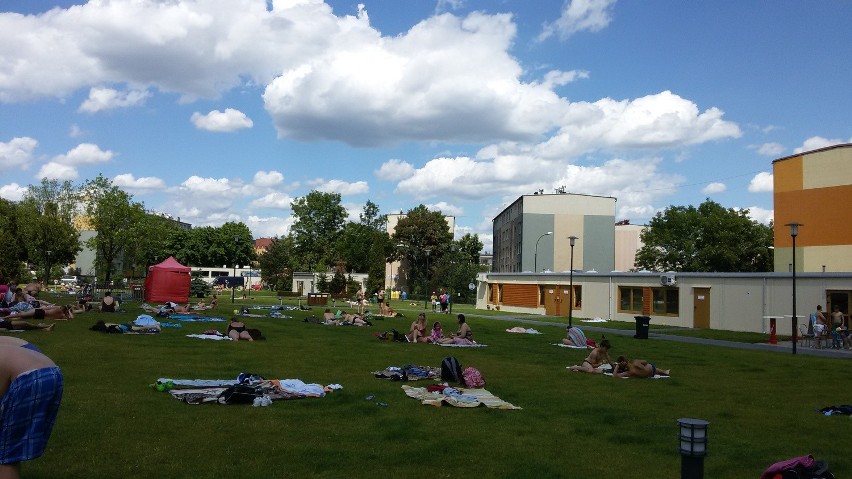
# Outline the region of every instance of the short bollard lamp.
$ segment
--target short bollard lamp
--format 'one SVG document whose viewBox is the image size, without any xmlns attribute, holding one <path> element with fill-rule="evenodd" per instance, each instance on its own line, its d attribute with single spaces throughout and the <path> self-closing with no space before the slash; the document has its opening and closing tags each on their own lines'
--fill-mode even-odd
<svg viewBox="0 0 852 479">
<path fill-rule="evenodd" d="M 703 479 L 703 464 L 704 458 L 707 454 L 707 431 L 709 423 L 705 420 L 686 418 L 681 418 L 677 420 L 679 425 L 679 451 L 681 455 L 681 479 Z"/>
</svg>

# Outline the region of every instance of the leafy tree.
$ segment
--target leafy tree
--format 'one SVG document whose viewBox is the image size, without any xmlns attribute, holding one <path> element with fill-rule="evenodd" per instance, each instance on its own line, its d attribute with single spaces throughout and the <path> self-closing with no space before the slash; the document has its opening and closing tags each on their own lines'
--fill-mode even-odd
<svg viewBox="0 0 852 479">
<path fill-rule="evenodd" d="M 201 298 L 205 297 L 209 295 L 212 289 L 210 285 L 199 276 L 194 273 L 190 285 L 190 294 L 192 297 Z"/>
<path fill-rule="evenodd" d="M 323 270 L 331 266 L 336 258 L 331 248 L 347 217 L 347 213 L 341 204 L 341 194 L 312 191 L 308 195 L 294 200 L 291 205 L 295 222 L 291 228 L 291 235 L 301 262 L 308 269 Z"/>
<path fill-rule="evenodd" d="M 767 226 L 748 218 L 748 210 L 727 209 L 708 199 L 698 207 L 672 206 L 654 216 L 640 237 L 645 245 L 636 253 L 636 267 L 653 271 L 725 272 L 754 272 L 769 271 L 771 267 L 770 247 L 773 241 L 772 226 Z"/>
<path fill-rule="evenodd" d="M 318 292 L 327 293 L 329 292 L 329 282 L 327 274 L 324 272 L 317 274 L 317 280 L 316 287 Z"/>
<path fill-rule="evenodd" d="M 442 213 L 430 211 L 422 204 L 410 210 L 398 223 L 391 239 L 391 244 L 396 245 L 391 251 L 387 260 L 405 260 L 409 266 L 409 283 L 415 289 L 426 295 L 433 285 L 432 281 L 434 277 L 433 272 L 449 250 L 452 242 L 452 233 Z M 427 290 L 423 289 L 425 283 Z"/>
<path fill-rule="evenodd" d="M 467 285 L 474 282 L 477 274 L 487 268 L 479 267 L 479 256 L 483 246 L 477 235 L 466 234 L 457 241 L 454 241 L 450 249 L 436 269 L 435 276 L 441 283 L 431 289 L 435 290 L 441 287 L 453 295 L 453 301 L 470 302 L 472 293 Z"/>
<path fill-rule="evenodd" d="M 51 265 L 57 264 L 66 265 L 74 261 L 77 254 L 81 249 L 78 232 L 72 224 L 73 217 L 78 209 L 77 192 L 68 180 L 60 183 L 56 180 L 43 179 L 39 186 L 30 185 L 18 209 L 18 226 L 27 254 L 27 260 L 45 273 L 44 278 L 47 284 L 51 281 Z"/>
<path fill-rule="evenodd" d="M 372 201 L 368 200 L 363 209 L 362 213 L 359 214 L 360 224 L 379 231 L 384 231 L 387 220 L 387 215 L 381 215 L 379 207 L 374 203 Z"/>
<path fill-rule="evenodd" d="M 346 278 L 344 274 L 344 267 L 341 261 L 335 269 L 335 271 L 329 284 L 329 292 L 333 294 L 337 294 L 344 293 L 347 285 Z"/>
<path fill-rule="evenodd" d="M 0 281 L 14 278 L 19 279 L 24 271 L 23 264 L 26 260 L 27 256 L 24 246 L 24 240 L 18 224 L 19 218 L 19 208 L 17 204 L 0 197 L 0 235 L 3 239 L 3 251 L 0 255 Z"/>
<path fill-rule="evenodd" d="M 145 270 L 148 266 L 163 260 L 169 256 L 175 256 L 178 260 L 182 261 L 177 253 L 178 246 L 186 243 L 188 232 L 179 226 L 177 222 L 169 218 L 156 214 L 146 213 L 138 224 L 134 226 L 135 230 L 132 241 L 127 244 L 124 251 L 124 260 L 125 274 L 129 277 L 133 278 L 145 275 Z"/>
<path fill-rule="evenodd" d="M 138 226 L 143 220 L 145 213 L 142 204 L 133 201 L 132 196 L 112 184 L 111 180 L 99 175 L 98 177 L 85 183 L 82 190 L 86 203 L 86 212 L 90 225 L 98 233 L 87 241 L 87 246 L 95 250 L 96 254 L 95 265 L 98 277 L 103 277 L 105 282 L 109 282 L 112 278 L 116 260 L 121 259 L 125 249 L 132 246 L 138 231 Z"/>
<path fill-rule="evenodd" d="M 271 243 L 265 252 L 260 256 L 258 261 L 261 271 L 262 280 L 271 285 L 278 291 L 289 291 L 292 283 L 292 274 L 294 270 L 293 262 L 294 254 L 294 246 L 292 237 L 288 236 L 283 238 L 273 238 Z"/>
</svg>

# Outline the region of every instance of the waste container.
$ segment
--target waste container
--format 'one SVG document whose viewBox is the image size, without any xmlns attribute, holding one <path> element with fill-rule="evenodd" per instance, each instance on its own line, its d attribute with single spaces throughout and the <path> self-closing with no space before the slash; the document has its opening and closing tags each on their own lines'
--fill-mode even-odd
<svg viewBox="0 0 852 479">
<path fill-rule="evenodd" d="M 330 294 L 326 293 L 308 293 L 308 306 L 320 306 L 328 304 L 328 299 L 330 298 Z"/>
<path fill-rule="evenodd" d="M 633 338 L 640 339 L 648 339 L 651 318 L 648 316 L 635 316 L 636 326 L 636 333 Z"/>
</svg>

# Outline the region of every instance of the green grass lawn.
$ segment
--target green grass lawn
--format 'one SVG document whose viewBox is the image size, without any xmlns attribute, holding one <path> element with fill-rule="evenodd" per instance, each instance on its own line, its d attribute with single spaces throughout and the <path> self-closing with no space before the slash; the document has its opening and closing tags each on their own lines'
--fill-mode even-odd
<svg viewBox="0 0 852 479">
<path fill-rule="evenodd" d="M 849 363 L 837 359 L 742 350 L 627 337 L 611 337 L 614 355 L 644 358 L 673 371 L 673 378 L 661 380 L 618 380 L 603 376 L 566 372 L 566 366 L 581 362 L 585 352 L 552 346 L 564 336 L 564 327 L 537 327 L 543 335 L 508 334 L 505 329 L 520 324 L 473 316 L 468 321 L 485 348 L 443 348 L 431 345 L 378 342 L 371 334 L 393 328 L 406 331 L 421 305 L 396 302 L 406 317 L 377 321 L 374 327 L 336 327 L 303 323 L 304 313 L 290 313 L 295 319 L 249 318 L 244 322 L 263 331 L 269 340 L 255 343 L 196 340 L 184 336 L 212 328 L 224 330 L 227 323 L 185 323 L 181 329 L 164 329 L 160 335 L 108 335 L 87 330 L 97 319 L 126 322 L 143 312 L 130 302 L 126 314 L 86 313 L 69 322 L 59 322 L 54 332 L 30 331 L 17 335 L 35 343 L 62 367 L 67 385 L 57 423 L 44 457 L 23 465 L 25 478 L 124 478 L 339 477 L 466 477 L 679 478 L 680 458 L 677 451 L 677 417 L 701 418 L 710 422 L 706 478 L 757 477 L 770 463 L 809 453 L 828 461 L 836 477 L 852 477 L 852 457 L 849 453 L 850 418 L 841 416 L 825 417 L 815 411 L 824 406 L 850 403 Z M 344 386 L 324 398 L 276 401 L 270 407 L 187 405 L 147 387 L 159 377 L 229 379 L 242 372 Z M 438 366 L 448 354 L 482 371 L 489 391 L 523 410 L 464 409 L 423 406 L 403 394 L 400 383 L 372 378 L 370 372 L 388 366 L 410 364 Z M 446 331 L 455 330 L 453 317 L 428 312 L 427 321 L 441 320 Z M 218 314 L 228 316 L 233 308 L 228 297 L 220 303 Z M 246 304 L 278 303 L 277 298 L 260 297 Z M 474 312 L 470 306 L 454 305 L 454 312 Z"/>
</svg>

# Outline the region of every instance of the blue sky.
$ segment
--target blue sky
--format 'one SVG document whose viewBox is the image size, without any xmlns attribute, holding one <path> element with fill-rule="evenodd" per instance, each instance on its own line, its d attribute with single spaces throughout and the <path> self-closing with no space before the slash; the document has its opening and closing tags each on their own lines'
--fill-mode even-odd
<svg viewBox="0 0 852 479">
<path fill-rule="evenodd" d="M 383 213 L 405 211 L 420 204 L 456 217 L 456 236 L 476 232 L 491 251 L 491 218 L 520 195 L 564 186 L 568 192 L 617 197 L 617 217 L 639 225 L 669 205 L 697 205 L 708 197 L 727 207 L 749 208 L 754 219 L 767 223 L 772 217 L 772 159 L 852 140 L 852 38 L 850 2 L 698 2 L 590 0 L 417 1 L 219 0 L 101 0 L 88 3 L 6 0 L 0 6 L 0 197 L 16 200 L 43 177 L 81 181 L 103 174 L 151 208 L 201 227 L 243 220 L 257 237 L 286 234 L 292 221 L 289 202 L 315 189 L 339 193 L 354 220 L 367 199 L 379 205 Z"/>
</svg>

